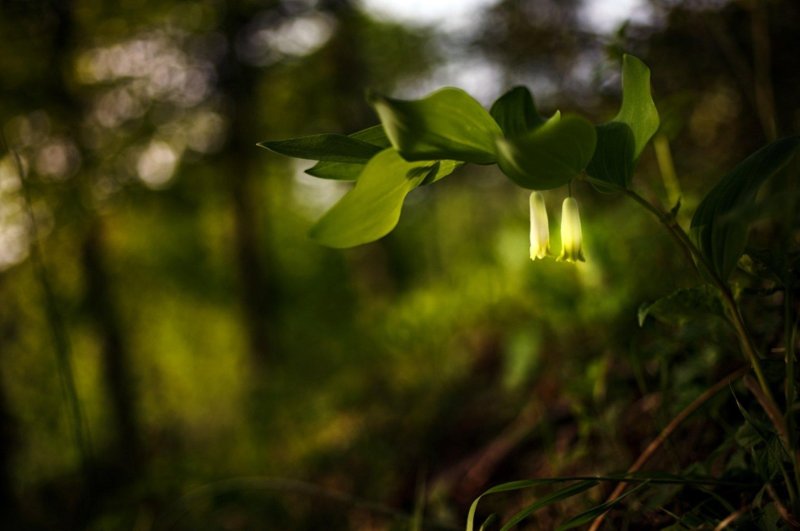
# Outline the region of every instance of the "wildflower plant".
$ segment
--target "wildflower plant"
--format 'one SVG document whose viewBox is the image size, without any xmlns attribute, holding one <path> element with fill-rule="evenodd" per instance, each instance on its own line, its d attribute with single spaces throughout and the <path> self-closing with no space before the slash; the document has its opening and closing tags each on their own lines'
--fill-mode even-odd
<svg viewBox="0 0 800 531">
<path fill-rule="evenodd" d="M 355 246 L 379 239 L 396 227 L 406 195 L 417 187 L 431 185 L 455 172 L 462 164 L 496 165 L 508 179 L 530 191 L 530 258 L 536 260 L 549 255 L 549 229 L 545 199 L 541 192 L 567 186 L 575 180 L 587 181 L 596 191 L 623 195 L 655 216 L 689 259 L 701 278 L 701 286 L 672 294 L 640 311 L 640 321 L 668 306 L 680 305 L 703 308 L 711 298 L 736 334 L 746 366 L 718 382 L 678 415 L 626 474 L 598 477 L 533 479 L 498 485 L 482 496 L 564 482 L 568 485 L 518 511 L 502 529 L 509 529 L 543 507 L 609 482 L 617 486 L 608 499 L 562 524 L 561 530 L 592 523 L 592 529 L 598 529 L 606 512 L 634 493 L 659 485 L 698 482 L 708 489 L 724 484 L 719 478 L 694 479 L 641 472 L 641 468 L 684 418 L 735 381 L 742 378 L 768 422 L 753 420 L 752 414 L 743 409 L 744 426 L 756 434 L 765 457 L 756 454 L 759 482 L 740 507 L 730 507 L 730 520 L 719 518 L 719 529 L 747 513 L 758 528 L 771 529 L 772 514 L 783 528 L 793 528 L 800 517 L 800 448 L 797 424 L 796 316 L 793 303 L 798 255 L 786 247 L 757 251 L 748 248 L 748 233 L 753 220 L 759 215 L 756 195 L 761 185 L 788 165 L 800 145 L 800 136 L 778 139 L 747 157 L 706 195 L 696 208 L 688 231 L 678 223 L 679 202 L 668 212 L 639 195 L 631 185 L 639 157 L 660 126 L 659 115 L 650 92 L 650 70 L 641 60 L 626 54 L 622 66 L 622 101 L 617 115 L 608 122 L 596 125 L 577 114 L 556 112 L 547 118 L 539 115 L 529 90 L 516 86 L 501 96 L 488 111 L 467 93 L 457 88 L 443 88 L 419 100 L 407 101 L 370 93 L 369 99 L 381 123 L 350 135 L 323 134 L 259 144 L 279 154 L 318 161 L 306 173 L 326 180 L 355 181 L 355 186 L 312 227 L 310 237 L 324 245 L 339 248 Z M 782 291 L 786 310 L 783 372 L 780 381 L 765 372 L 765 354 L 759 351 L 741 312 L 739 296 L 729 280 L 745 254 L 758 270 L 766 271 L 776 291 Z M 584 260 L 578 202 L 570 195 L 562 204 L 561 225 L 562 250 L 557 259 L 571 262 Z M 473 530 L 480 496 L 470 510 L 466 529 Z"/>
</svg>

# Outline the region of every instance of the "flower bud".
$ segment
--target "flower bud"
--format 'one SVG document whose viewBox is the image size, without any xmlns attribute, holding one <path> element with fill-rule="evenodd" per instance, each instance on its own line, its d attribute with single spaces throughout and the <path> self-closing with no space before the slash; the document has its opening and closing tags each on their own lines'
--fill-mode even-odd
<svg viewBox="0 0 800 531">
<path fill-rule="evenodd" d="M 534 191 L 530 195 L 530 256 L 531 260 L 541 259 L 550 254 L 549 243 L 549 231 L 548 218 L 544 198 L 541 192 Z"/>
<path fill-rule="evenodd" d="M 557 260 L 572 262 L 581 261 L 585 261 L 582 251 L 582 234 L 580 218 L 577 201 L 573 197 L 569 197 L 564 200 L 562 207 L 561 232 L 562 250 Z"/>
</svg>

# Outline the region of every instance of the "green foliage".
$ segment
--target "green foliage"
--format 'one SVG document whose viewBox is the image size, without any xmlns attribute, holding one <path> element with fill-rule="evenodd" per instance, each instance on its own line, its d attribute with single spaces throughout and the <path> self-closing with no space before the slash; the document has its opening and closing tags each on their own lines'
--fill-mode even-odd
<svg viewBox="0 0 800 531">
<path fill-rule="evenodd" d="M 586 171 L 593 185 L 606 192 L 629 187 L 637 158 L 658 127 L 658 115 L 650 94 L 649 69 L 638 59 L 625 55 L 623 62 L 623 99 L 619 113 L 613 121 L 596 127 L 580 116 L 555 114 L 546 120 L 539 115 L 530 91 L 524 87 L 514 87 L 495 101 L 489 113 L 467 93 L 457 88 L 443 88 L 417 101 L 399 100 L 373 93 L 368 98 L 381 120 L 380 125 L 347 136 L 326 134 L 279 141 L 264 142 L 259 145 L 278 153 L 320 161 L 306 172 L 313 176 L 336 180 L 358 180 L 366 171 L 366 164 L 377 152 L 391 144 L 405 161 L 454 161 L 481 164 L 497 164 L 504 174 L 521 187 L 536 190 L 547 190 L 564 186 Z M 326 245 L 344 247 L 366 243 L 384 235 L 396 225 L 404 197 L 417 183 L 400 179 L 401 171 L 396 167 L 379 168 L 379 162 L 372 162 L 370 168 L 370 186 L 357 188 L 321 219 L 311 232 L 313 238 Z M 377 185 L 380 171 L 394 177 L 384 183 L 386 194 Z"/>
<path fill-rule="evenodd" d="M 312 167 L 306 170 L 306 173 L 315 177 L 326 179 L 339 180 L 356 180 L 364 168 L 366 161 L 357 163 L 335 162 L 319 159 L 320 161 Z M 385 134 L 381 125 L 378 125 L 347 135 L 352 138 L 372 145 L 381 149 L 389 147 L 391 144 Z"/>
<path fill-rule="evenodd" d="M 597 126 L 597 149 L 586 171 L 595 181 L 591 182 L 601 191 L 611 191 L 630 187 L 636 161 L 647 143 L 659 127 L 659 116 L 650 92 L 650 70 L 638 59 L 630 55 L 624 55 L 622 76 L 623 96 L 621 107 L 616 117 L 610 122 Z M 612 187 L 604 185 L 608 182 Z"/>
<path fill-rule="evenodd" d="M 637 159 L 648 142 L 658 129 L 659 123 L 659 116 L 650 92 L 650 70 L 642 61 L 631 55 L 626 54 L 623 58 L 622 82 L 623 86 L 623 98 L 621 108 L 613 121 L 627 124 L 631 129 L 635 141 L 633 156 Z"/>
<path fill-rule="evenodd" d="M 545 120 L 538 113 L 532 95 L 526 87 L 519 86 L 513 88 L 497 99 L 490 109 L 490 113 L 502 130 L 506 137 L 512 138 L 521 136 L 543 124 Z"/>
<path fill-rule="evenodd" d="M 347 194 L 328 212 L 324 215 L 310 231 L 310 236 L 317 241 L 332 247 L 350 247 L 378 239 L 393 229 L 398 222 L 403 202 L 407 194 L 418 186 L 436 181 L 449 174 L 457 167 L 457 163 L 450 161 L 429 161 L 409 162 L 405 160 L 392 148 L 387 148 L 371 159 L 364 169 L 354 188 Z"/>
<path fill-rule="evenodd" d="M 566 116 L 562 118 L 557 114 L 544 124 L 520 137 L 497 140 L 498 164 L 503 172 L 513 181 L 524 188 L 539 190 L 553 189 L 565 185 L 580 174 L 592 158 L 596 142 L 596 134 L 593 126 L 584 118 L 577 116 Z"/>
<path fill-rule="evenodd" d="M 599 125 L 596 128 L 597 136 L 597 146 L 593 157 L 586 169 L 587 174 L 598 181 L 591 183 L 601 191 L 614 191 L 619 188 L 629 188 L 635 165 L 635 140 L 630 126 L 624 122 L 611 122 Z M 611 183 L 614 187 L 606 187 L 604 183 Z"/>
<path fill-rule="evenodd" d="M 380 151 L 379 147 L 351 136 L 332 134 L 315 135 L 279 141 L 263 142 L 257 145 L 281 154 L 298 158 L 330 162 L 351 163 L 364 163 Z"/>
<path fill-rule="evenodd" d="M 764 182 L 788 164 L 800 144 L 800 137 L 789 137 L 771 143 L 752 154 L 727 175 L 710 191 L 697 208 L 691 222 L 692 236 L 715 274 L 726 281 L 746 248 L 750 219 L 752 212 L 751 206 L 755 200 L 757 191 Z"/>
<path fill-rule="evenodd" d="M 443 88 L 420 100 L 412 101 L 399 100 L 373 94 L 369 99 L 375 109 L 392 144 L 405 159 L 410 161 L 447 159 L 480 164 L 490 164 L 495 162 L 495 138 L 501 134 L 500 128 L 493 118 L 480 104 L 464 91 L 456 88 Z"/>
<path fill-rule="evenodd" d="M 599 484 L 596 479 L 579 481 L 556 491 L 539 499 L 518 512 L 507 521 L 500 530 L 502 531 L 508 531 L 535 512 L 554 503 L 570 498 L 590 489 Z"/>
<path fill-rule="evenodd" d="M 648 482 L 644 481 L 626 491 L 618 497 L 614 499 L 595 506 L 569 519 L 558 527 L 556 531 L 563 531 L 581 526 L 589 523 L 599 516 L 604 514 L 614 507 L 618 505 L 627 497 L 646 487 Z"/>
</svg>

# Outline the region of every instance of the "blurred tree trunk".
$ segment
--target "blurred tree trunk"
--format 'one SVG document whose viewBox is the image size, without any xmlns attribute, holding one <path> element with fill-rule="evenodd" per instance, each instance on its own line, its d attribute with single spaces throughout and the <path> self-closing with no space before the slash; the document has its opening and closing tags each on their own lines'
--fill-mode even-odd
<svg viewBox="0 0 800 531">
<path fill-rule="evenodd" d="M 236 52 L 239 33 L 250 19 L 249 14 L 237 11 L 233 4 L 228 4 L 225 20 L 225 32 L 228 42 L 227 53 L 221 67 L 219 88 L 229 107 L 230 132 L 223 176 L 230 198 L 234 219 L 234 247 L 244 323 L 251 357 L 257 369 L 264 369 L 275 357 L 270 328 L 277 302 L 278 294 L 275 283 L 270 281 L 265 257 L 268 252 L 268 230 L 257 231 L 257 219 L 269 218 L 265 214 L 257 218 L 255 212 L 252 176 L 254 168 L 252 162 L 256 136 L 252 126 L 254 120 L 249 114 L 256 104 L 254 95 L 257 78 L 254 69 L 241 62 Z M 264 210 L 263 203 L 258 209 Z"/>
<path fill-rule="evenodd" d="M 17 425 L 9 404 L 2 373 L 0 371 L 0 521 L 11 527 L 16 523 L 18 516 L 16 511 L 17 505 L 12 485 L 12 458 L 17 447 L 16 429 Z M 3 343 L 10 339 L 14 339 L 16 335 L 14 322 L 7 322 L 3 320 L 0 324 L 0 354 L 3 350 Z M 2 278 L 0 278 L 0 293 L 2 293 Z"/>
<path fill-rule="evenodd" d="M 110 398 L 111 413 L 115 423 L 115 440 L 113 446 L 115 465 L 124 467 L 128 473 L 135 474 L 139 469 L 141 455 L 138 424 L 135 412 L 135 398 L 129 370 L 129 358 L 104 258 L 105 253 L 102 235 L 102 222 L 97 213 L 88 208 L 83 210 L 86 220 L 80 263 L 85 287 L 84 304 L 100 338 L 104 380 L 103 384 Z M 50 72 L 53 76 L 53 99 L 61 104 L 67 126 L 75 139 L 79 138 L 78 131 L 83 115 L 83 105 L 68 89 L 67 69 L 63 62 L 72 60 L 75 47 L 73 2 L 64 1 L 51 4 L 57 16 L 52 49 Z M 75 201 L 80 203 L 80 197 L 89 197 L 89 180 L 87 174 L 83 173 L 75 178 Z M 91 171 L 91 164 L 87 159 L 86 150 L 82 150 L 84 157 L 84 172 Z"/>
<path fill-rule="evenodd" d="M 101 219 L 95 216 L 89 223 L 82 245 L 82 268 L 85 280 L 85 300 L 87 311 L 91 317 L 100 336 L 103 365 L 103 381 L 110 399 L 111 409 L 114 413 L 115 431 L 114 451 L 120 465 L 129 473 L 134 473 L 141 462 L 142 455 L 139 436 L 138 421 L 135 409 L 135 396 L 129 369 L 130 361 L 104 259 L 103 223 Z"/>
</svg>

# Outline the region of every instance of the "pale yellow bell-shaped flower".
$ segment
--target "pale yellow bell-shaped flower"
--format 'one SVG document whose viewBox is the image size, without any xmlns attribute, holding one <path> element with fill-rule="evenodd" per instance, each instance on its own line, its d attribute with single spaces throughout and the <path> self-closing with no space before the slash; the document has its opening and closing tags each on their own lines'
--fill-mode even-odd
<svg viewBox="0 0 800 531">
<path fill-rule="evenodd" d="M 562 207 L 561 232 L 562 250 L 557 260 L 572 262 L 581 261 L 585 261 L 582 251 L 582 234 L 580 216 L 577 202 L 573 197 L 569 197 L 564 200 Z"/>
<path fill-rule="evenodd" d="M 530 256 L 531 260 L 541 259 L 550 254 L 549 243 L 549 229 L 548 218 L 543 193 L 535 191 L 530 194 Z"/>
</svg>

